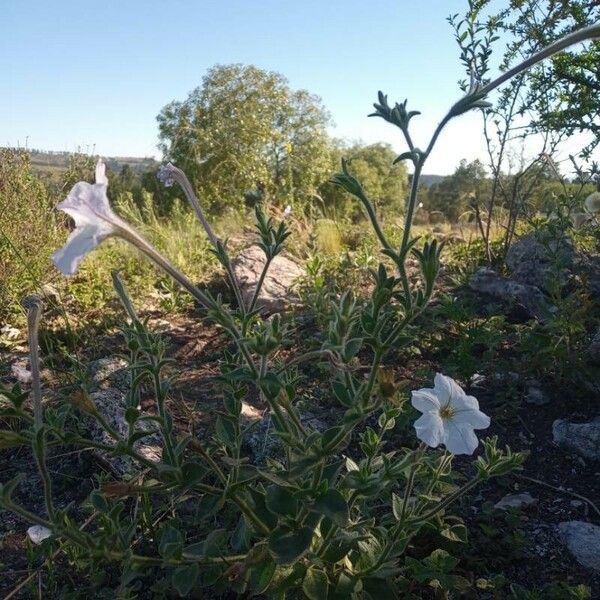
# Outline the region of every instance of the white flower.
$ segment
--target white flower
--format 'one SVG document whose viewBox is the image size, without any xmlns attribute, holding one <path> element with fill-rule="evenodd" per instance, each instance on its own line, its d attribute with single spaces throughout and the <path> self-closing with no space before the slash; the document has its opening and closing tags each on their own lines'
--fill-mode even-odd
<svg viewBox="0 0 600 600">
<path fill-rule="evenodd" d="M 584 205 L 587 211 L 591 213 L 595 213 L 600 212 L 600 192 L 596 191 L 587 196 L 586 201 L 585 199 Z"/>
<path fill-rule="evenodd" d="M 30 539 L 34 544 L 38 545 L 42 543 L 46 539 L 52 536 L 52 531 L 44 526 L 38 525 L 27 528 L 27 534 Z"/>
<path fill-rule="evenodd" d="M 108 237 L 118 235 L 128 238 L 132 232 L 128 225 L 115 214 L 110 207 L 106 193 L 108 181 L 106 176 L 104 163 L 99 159 L 96 168 L 96 183 L 92 185 L 85 182 L 79 182 L 74 186 L 66 199 L 58 204 L 57 208 L 63 211 L 73 218 L 76 226 L 63 247 L 55 252 L 52 259 L 59 270 L 66 275 L 74 275 L 82 259 Z"/>
<path fill-rule="evenodd" d="M 473 454 L 479 443 L 473 429 L 486 429 L 490 424 L 490 418 L 479 410 L 479 405 L 476 398 L 465 394 L 461 387 L 451 378 L 439 373 L 435 376 L 433 389 L 425 388 L 412 392 L 412 405 L 423 414 L 414 424 L 415 430 L 418 438 L 429 446 L 434 448 L 442 444 L 453 454 Z"/>
<path fill-rule="evenodd" d="M 288 217 L 292 212 L 292 209 L 290 205 L 289 205 L 284 209 L 283 214 L 284 219 Z"/>
</svg>

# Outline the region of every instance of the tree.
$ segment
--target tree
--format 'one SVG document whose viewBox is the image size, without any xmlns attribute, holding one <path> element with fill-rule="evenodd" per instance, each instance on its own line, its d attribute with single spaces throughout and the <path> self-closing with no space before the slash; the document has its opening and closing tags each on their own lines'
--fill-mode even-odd
<svg viewBox="0 0 600 600">
<path fill-rule="evenodd" d="M 472 206 L 481 204 L 489 193 L 490 185 L 485 168 L 481 162 L 477 159 L 468 164 L 466 159 L 462 159 L 455 172 L 438 183 L 430 186 L 425 204 L 425 209 L 430 212 L 439 211 L 449 220 L 454 222 Z"/>
<path fill-rule="evenodd" d="M 492 183 L 487 202 L 477 207 L 478 225 L 485 243 L 488 261 L 503 260 L 514 236 L 514 231 L 518 218 L 526 215 L 541 200 L 531 198 L 537 186 L 544 182 L 545 174 L 559 145 L 575 131 L 587 131 L 597 135 L 585 151 L 589 154 L 598 141 L 598 112 L 600 108 L 597 91 L 597 78 L 599 65 L 598 44 L 593 42 L 583 53 L 563 52 L 512 79 L 497 92 L 492 106 L 481 109 Z M 567 33 L 600 19 L 600 8 L 596 0 L 577 0 L 568 2 L 553 0 L 508 0 L 498 12 L 485 16 L 484 10 L 499 10 L 491 0 L 468 0 L 468 9 L 464 16 L 454 15 L 449 18 L 461 51 L 461 57 L 468 79 L 488 83 L 492 52 L 499 43 L 508 45 L 501 52 L 501 70 L 507 70 Z M 496 255 L 492 255 L 491 239 L 494 220 L 504 229 L 504 243 L 496 248 Z M 559 166 L 555 164 L 550 177 L 556 181 L 560 179 Z M 466 80 L 459 83 L 465 91 L 468 85 Z M 524 153 L 526 139 L 530 156 Z"/>
<path fill-rule="evenodd" d="M 245 199 L 270 199 L 280 203 L 300 205 L 309 201 L 319 186 L 331 173 L 331 145 L 325 129 L 330 119 L 319 98 L 303 90 L 292 91 L 284 77 L 278 73 L 264 71 L 254 66 L 234 65 L 215 65 L 203 79 L 202 85 L 191 92 L 185 102 L 174 101 L 164 107 L 158 116 L 160 147 L 167 158 L 186 171 L 192 183 L 207 204 L 220 211 L 227 206 L 240 207 Z"/>
<path fill-rule="evenodd" d="M 406 167 L 403 162 L 392 164 L 398 155 L 388 143 L 377 143 L 369 145 L 356 143 L 349 147 L 339 146 L 336 153 L 336 163 L 334 167 L 339 169 L 339 162 L 343 156 L 348 162 L 349 169 L 360 182 L 377 211 L 381 212 L 403 214 L 408 191 L 408 177 Z M 326 206 L 335 208 L 336 218 L 347 218 L 353 221 L 357 221 L 364 217 L 363 209 L 354 199 L 346 194 L 339 188 L 328 184 L 321 190 Z"/>
<path fill-rule="evenodd" d="M 600 141 L 600 41 L 593 41 L 582 50 L 563 52 L 554 56 L 548 65 L 541 65 L 532 70 L 528 75 L 524 105 L 531 107 L 538 113 L 531 126 L 537 132 L 550 130 L 561 131 L 570 136 L 575 132 L 586 132 L 592 134 L 590 144 L 582 151 L 587 157 Z M 508 67 L 516 59 L 537 51 L 569 33 L 600 21 L 600 3 L 596 0 L 543 1 L 533 0 L 511 0 L 508 8 L 499 14 L 501 26 L 504 32 L 513 37 L 503 60 Z"/>
</svg>

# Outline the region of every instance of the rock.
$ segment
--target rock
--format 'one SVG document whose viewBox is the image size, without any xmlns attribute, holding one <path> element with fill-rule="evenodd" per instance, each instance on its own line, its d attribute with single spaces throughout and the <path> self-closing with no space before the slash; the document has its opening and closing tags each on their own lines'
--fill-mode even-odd
<svg viewBox="0 0 600 600">
<path fill-rule="evenodd" d="M 559 535 L 570 551 L 581 565 L 597 573 L 600 573 L 600 526 L 581 521 L 568 521 L 560 523 L 557 527 Z"/>
<path fill-rule="evenodd" d="M 600 298 L 600 254 L 590 255 L 581 253 L 577 255 L 575 260 L 574 271 L 581 277 L 590 293 L 596 298 Z"/>
<path fill-rule="evenodd" d="M 60 293 L 56 287 L 50 283 L 46 283 L 41 286 L 41 293 L 43 298 L 44 304 L 48 305 L 48 304 L 57 306 L 61 304 L 61 297 Z"/>
<path fill-rule="evenodd" d="M 503 277 L 490 268 L 482 267 L 476 271 L 469 282 L 470 288 L 476 292 L 486 294 L 509 303 L 521 305 L 528 317 L 537 319 L 542 322 L 546 319 L 552 310 L 541 291 L 533 286 L 520 283 Z"/>
<path fill-rule="evenodd" d="M 526 391 L 525 398 L 525 402 L 532 405 L 540 406 L 545 405 L 549 403 L 549 399 L 547 395 L 538 385 L 534 384 L 528 384 Z"/>
<path fill-rule="evenodd" d="M 257 306 L 261 307 L 268 312 L 282 311 L 285 307 L 298 301 L 298 297 L 292 293 L 292 287 L 296 280 L 304 274 L 304 270 L 295 262 L 279 254 L 272 261 L 258 296 Z M 243 295 L 247 302 L 250 302 L 253 296 L 265 262 L 264 252 L 258 246 L 251 246 L 242 252 L 232 260 L 232 268 L 239 281 Z"/>
<path fill-rule="evenodd" d="M 248 432 L 245 441 L 246 446 L 257 462 L 262 463 L 268 456 L 280 460 L 283 450 L 283 445 L 273 430 L 272 421 L 270 414 L 266 413 L 259 419 L 250 419 L 246 417 L 246 421 L 252 420 L 254 425 Z M 330 426 L 317 416 L 311 413 L 307 412 L 300 415 L 300 419 L 302 423 L 307 429 L 323 432 Z"/>
<path fill-rule="evenodd" d="M 257 408 L 253 406 L 242 400 L 241 415 L 244 420 L 248 423 L 260 420 L 264 417 L 264 411 Z"/>
<path fill-rule="evenodd" d="M 8 341 L 17 341 L 21 336 L 20 330 L 8 324 L 4 324 L 0 329 L 0 337 L 1 337 Z"/>
<path fill-rule="evenodd" d="M 89 394 L 98 411 L 112 428 L 118 432 L 121 436 L 127 438 L 129 426 L 125 419 L 126 403 L 124 394 L 120 389 L 108 388 Z M 153 432 L 134 444 L 136 451 L 149 460 L 159 461 L 162 454 L 162 440 L 160 435 L 157 431 L 157 426 L 150 421 L 139 421 L 136 425 L 137 430 Z M 116 472 L 121 475 L 131 475 L 139 470 L 139 464 L 133 459 L 126 456 L 113 457 L 110 453 L 99 450 L 98 455 L 109 463 Z M 83 422 L 91 439 L 100 443 L 115 446 L 115 441 L 100 425 L 97 420 L 92 417 L 87 417 Z"/>
<path fill-rule="evenodd" d="M 555 444 L 565 447 L 579 454 L 585 458 L 593 460 L 600 460 L 600 418 L 597 418 L 592 421 L 587 423 L 573 423 L 561 419 L 554 421 L 552 428 L 553 432 L 553 439 Z"/>
<path fill-rule="evenodd" d="M 26 368 L 22 365 L 16 363 L 11 366 L 11 373 L 14 378 L 20 383 L 25 384 L 30 384 L 32 381 L 32 373 Z"/>
<path fill-rule="evenodd" d="M 545 291 L 551 291 L 557 282 L 562 288 L 568 282 L 575 259 L 575 250 L 572 241 L 566 237 L 554 237 L 549 232 L 536 231 L 529 233 L 512 244 L 506 255 L 506 263 L 513 279 L 519 283 L 536 287 Z"/>
<path fill-rule="evenodd" d="M 127 368 L 128 364 L 123 358 L 110 356 L 98 359 L 90 364 L 89 368 L 95 388 L 102 389 L 115 388 L 125 393 L 129 388 L 130 382 L 130 374 Z"/>
<path fill-rule="evenodd" d="M 496 509 L 506 510 L 510 508 L 515 508 L 520 509 L 529 507 L 537 504 L 537 499 L 531 496 L 527 491 L 523 493 L 506 495 L 494 505 Z"/>
</svg>

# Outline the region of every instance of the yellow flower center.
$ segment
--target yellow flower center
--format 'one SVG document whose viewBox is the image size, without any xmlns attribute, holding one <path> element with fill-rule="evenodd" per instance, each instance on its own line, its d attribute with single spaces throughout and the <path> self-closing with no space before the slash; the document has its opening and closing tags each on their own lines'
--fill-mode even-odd
<svg viewBox="0 0 600 600">
<path fill-rule="evenodd" d="M 453 418 L 456 412 L 453 407 L 449 404 L 444 405 L 446 406 L 441 407 L 440 412 L 440 417 L 443 419 L 449 419 Z"/>
</svg>

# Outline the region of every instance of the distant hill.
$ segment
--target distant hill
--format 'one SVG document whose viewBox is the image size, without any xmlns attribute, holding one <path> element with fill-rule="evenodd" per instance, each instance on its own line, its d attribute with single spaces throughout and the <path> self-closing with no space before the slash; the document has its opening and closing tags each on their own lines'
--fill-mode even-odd
<svg viewBox="0 0 600 600">
<path fill-rule="evenodd" d="M 28 150 L 32 167 L 37 170 L 49 173 L 57 173 L 66 170 L 74 153 L 68 152 L 34 150 Z M 159 163 L 154 158 L 144 157 L 102 157 L 110 170 L 118 172 L 127 164 L 134 172 L 143 172 L 157 168 Z"/>
<path fill-rule="evenodd" d="M 438 183 L 447 177 L 442 175 L 432 174 L 422 174 L 420 179 L 421 183 L 427 187 L 431 187 L 433 185 Z"/>
</svg>

